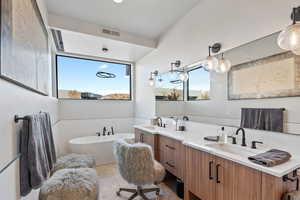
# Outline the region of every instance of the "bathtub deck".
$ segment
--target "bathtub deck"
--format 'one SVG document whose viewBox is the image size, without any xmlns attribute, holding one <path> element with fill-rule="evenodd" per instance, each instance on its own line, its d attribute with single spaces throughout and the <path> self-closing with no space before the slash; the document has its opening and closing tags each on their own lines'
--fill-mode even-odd
<svg viewBox="0 0 300 200">
<path fill-rule="evenodd" d="M 99 199 L 97 200 L 127 200 L 130 195 L 130 194 L 125 192 L 121 194 L 120 198 L 116 195 L 116 191 L 121 187 L 130 188 L 134 188 L 135 187 L 130 185 L 124 180 L 123 180 L 119 173 L 115 164 L 111 164 L 107 165 L 101 165 L 96 167 L 99 178 L 99 188 L 100 186 L 99 193 Z M 161 194 L 162 194 L 160 197 L 156 198 L 154 194 L 150 194 L 148 197 L 152 200 L 156 199 L 158 200 L 181 200 L 177 196 L 166 184 L 162 183 L 161 182 L 160 187 L 162 190 Z M 142 199 L 138 197 L 134 199 L 137 200 L 142 200 Z"/>
</svg>

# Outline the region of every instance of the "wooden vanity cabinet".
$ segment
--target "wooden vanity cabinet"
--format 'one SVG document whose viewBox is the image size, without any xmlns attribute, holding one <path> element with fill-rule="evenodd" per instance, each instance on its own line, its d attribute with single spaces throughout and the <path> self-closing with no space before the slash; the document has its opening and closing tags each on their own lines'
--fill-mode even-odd
<svg viewBox="0 0 300 200">
<path fill-rule="evenodd" d="M 181 142 L 164 136 L 159 135 L 161 136 L 158 136 L 158 142 L 159 160 L 160 162 L 165 168 L 168 171 L 178 178 L 182 180 L 183 180 L 184 175 L 184 162 L 185 164 L 184 155 L 184 148 Z"/>
<path fill-rule="evenodd" d="M 184 200 L 191 200 L 190 193 L 192 193 L 196 196 L 204 200 L 215 200 L 215 179 L 214 181 L 215 174 L 215 170 L 213 170 L 214 164 L 214 157 L 208 153 L 200 151 L 190 148 L 186 147 L 186 163 L 185 186 L 185 191 Z"/>
<path fill-rule="evenodd" d="M 185 147 L 186 157 L 185 195 L 184 200 L 192 200 L 194 196 L 201 200 L 281 200 L 284 193 L 296 190 L 297 186 L 297 182 L 287 182 L 283 181 L 283 178 L 273 176 L 234 162 L 189 147 Z M 288 175 L 292 178 L 293 173 Z"/>
<path fill-rule="evenodd" d="M 148 133 L 144 131 L 139 129 L 135 129 L 135 142 L 139 142 L 147 144 L 151 146 L 154 153 L 154 156 L 157 161 L 159 159 L 159 155 L 157 145 L 157 135 L 155 134 Z"/>
<path fill-rule="evenodd" d="M 192 148 L 186 147 L 186 161 L 185 200 L 190 200 L 191 193 L 202 200 L 261 200 L 261 172 L 238 164 L 233 162 Z"/>
</svg>

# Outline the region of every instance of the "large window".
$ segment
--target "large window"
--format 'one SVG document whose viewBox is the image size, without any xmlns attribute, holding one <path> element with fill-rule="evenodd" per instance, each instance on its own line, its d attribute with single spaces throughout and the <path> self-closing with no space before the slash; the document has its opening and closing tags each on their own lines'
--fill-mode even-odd
<svg viewBox="0 0 300 200">
<path fill-rule="evenodd" d="M 57 56 L 57 79 L 58 81 L 57 86 L 58 90 L 57 92 L 58 98 L 65 99 L 83 99 L 108 100 L 131 100 L 131 65 L 127 64 L 120 63 L 116 63 L 94 60 L 86 59 L 64 56 Z"/>
<path fill-rule="evenodd" d="M 188 90 L 188 100 L 190 101 L 203 100 L 207 100 L 209 99 L 210 83 L 210 73 L 203 68 L 201 67 L 199 68 L 194 69 L 190 71 L 189 71 Z"/>
</svg>

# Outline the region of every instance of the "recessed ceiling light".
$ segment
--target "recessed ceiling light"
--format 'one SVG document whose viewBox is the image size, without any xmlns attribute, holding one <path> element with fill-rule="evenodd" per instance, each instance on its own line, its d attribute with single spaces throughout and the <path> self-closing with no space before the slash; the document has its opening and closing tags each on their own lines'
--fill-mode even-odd
<svg viewBox="0 0 300 200">
<path fill-rule="evenodd" d="M 122 0 L 112 0 L 116 3 L 122 3 L 124 1 Z"/>
</svg>

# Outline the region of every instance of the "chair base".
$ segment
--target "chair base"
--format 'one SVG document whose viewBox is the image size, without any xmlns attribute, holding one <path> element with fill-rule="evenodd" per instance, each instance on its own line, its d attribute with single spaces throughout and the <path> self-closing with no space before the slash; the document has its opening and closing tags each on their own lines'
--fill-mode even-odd
<svg viewBox="0 0 300 200">
<path fill-rule="evenodd" d="M 115 193 L 119 196 L 120 196 L 120 192 L 124 191 L 126 192 L 133 193 L 133 195 L 128 198 L 128 200 L 132 200 L 138 196 L 140 196 L 145 200 L 150 200 L 144 195 L 147 193 L 152 192 L 156 192 L 157 197 L 160 193 L 160 188 L 144 188 L 144 189 L 140 186 L 138 186 L 137 189 L 130 189 L 124 188 L 120 188 L 118 192 Z"/>
</svg>

